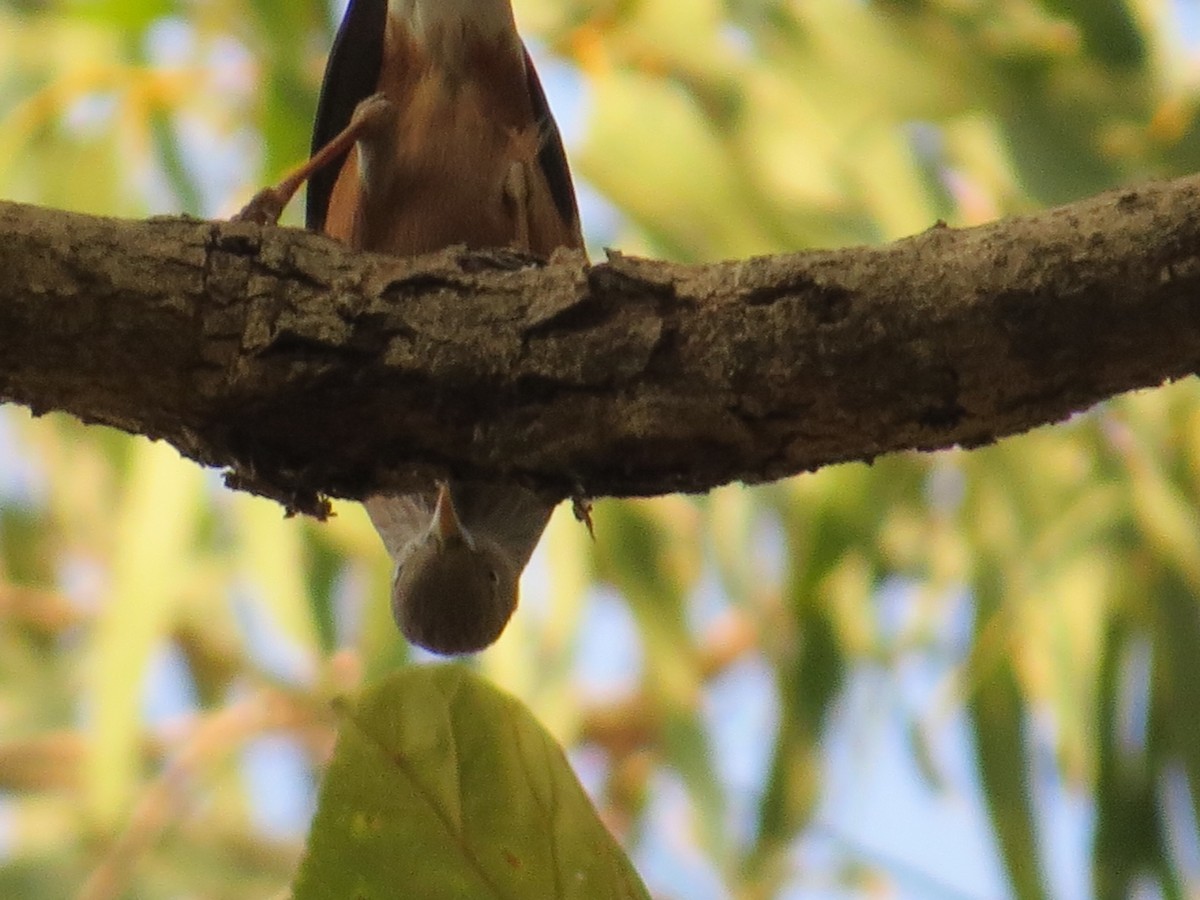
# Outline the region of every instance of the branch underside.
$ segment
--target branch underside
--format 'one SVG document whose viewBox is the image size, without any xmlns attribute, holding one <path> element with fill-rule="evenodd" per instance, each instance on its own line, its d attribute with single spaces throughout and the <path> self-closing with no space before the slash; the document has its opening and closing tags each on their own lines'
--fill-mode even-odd
<svg viewBox="0 0 1200 900">
<path fill-rule="evenodd" d="M 0 398 L 167 440 L 189 458 L 229 470 L 231 483 L 316 513 L 325 494 L 356 498 L 449 474 L 462 478 L 512 478 L 557 495 L 640 495 L 705 490 L 729 481 L 759 482 L 900 449 L 974 446 L 1058 420 L 1114 394 L 1194 372 L 1200 350 L 1200 177 L 1119 191 L 1032 216 L 961 230 L 939 227 L 887 246 L 801 253 L 689 267 L 614 255 L 599 266 L 565 254 L 541 266 L 507 252 L 467 253 L 460 248 L 411 260 L 350 252 L 327 238 L 291 229 L 174 218 L 124 222 L 0 202 Z"/>
</svg>

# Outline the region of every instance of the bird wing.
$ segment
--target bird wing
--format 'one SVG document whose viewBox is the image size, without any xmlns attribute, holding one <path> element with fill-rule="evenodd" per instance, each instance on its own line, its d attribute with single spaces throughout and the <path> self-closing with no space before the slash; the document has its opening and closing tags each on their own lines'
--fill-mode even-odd
<svg viewBox="0 0 1200 900">
<path fill-rule="evenodd" d="M 521 486 L 509 483 L 450 482 L 451 494 L 456 511 L 467 533 L 494 535 L 504 545 L 513 561 L 524 568 L 546 526 L 554 505 Z M 435 494 L 418 492 L 410 494 L 375 495 L 364 499 L 363 504 L 392 559 L 401 564 L 409 553 L 413 544 L 429 529 L 436 498 Z"/>
<path fill-rule="evenodd" d="M 433 498 L 422 493 L 400 495 L 376 495 L 367 498 L 362 502 L 394 562 L 401 563 L 406 558 L 414 541 L 422 536 L 429 528 L 433 510 Z"/>
<path fill-rule="evenodd" d="M 356 105 L 375 91 L 382 65 L 389 0 L 351 0 L 336 37 L 326 68 L 319 98 L 312 139 L 312 153 L 316 153 L 349 124 Z M 309 181 L 306 203 L 306 226 L 313 231 L 323 231 L 331 195 L 345 158 L 345 154 L 312 175 Z"/>
<path fill-rule="evenodd" d="M 578 235 L 579 229 L 579 216 L 572 178 L 561 137 L 530 55 L 525 49 L 525 67 L 527 84 L 532 110 L 542 137 L 538 160 L 550 189 L 557 210 L 571 230 Z M 580 236 L 577 241 L 582 245 L 582 240 Z"/>
<path fill-rule="evenodd" d="M 461 482 L 451 481 L 450 486 L 453 503 L 465 530 L 470 533 L 491 535 L 507 550 L 511 560 L 518 564 L 518 571 L 524 568 L 532 554 L 556 504 L 519 485 L 508 482 Z"/>
</svg>

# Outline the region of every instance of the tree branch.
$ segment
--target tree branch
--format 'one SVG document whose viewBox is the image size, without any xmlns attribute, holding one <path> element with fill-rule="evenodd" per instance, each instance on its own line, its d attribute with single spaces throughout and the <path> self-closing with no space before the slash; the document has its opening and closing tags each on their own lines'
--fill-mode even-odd
<svg viewBox="0 0 1200 900">
<path fill-rule="evenodd" d="M 0 202 L 0 398 L 167 440 L 194 460 L 229 469 L 234 483 L 315 512 L 323 494 L 353 497 L 439 475 L 515 478 L 555 494 L 631 495 L 704 490 L 731 480 L 755 482 L 905 448 L 974 446 L 1067 416 L 1113 394 L 1192 373 L 1200 354 L 1200 177 L 1118 191 L 1044 213 L 965 230 L 940 227 L 884 247 L 801 253 L 697 267 L 614 256 L 596 267 L 570 255 L 536 267 L 510 253 L 447 252 L 411 260 L 349 252 L 329 239 L 295 230 L 179 219 L 121 222 Z"/>
</svg>

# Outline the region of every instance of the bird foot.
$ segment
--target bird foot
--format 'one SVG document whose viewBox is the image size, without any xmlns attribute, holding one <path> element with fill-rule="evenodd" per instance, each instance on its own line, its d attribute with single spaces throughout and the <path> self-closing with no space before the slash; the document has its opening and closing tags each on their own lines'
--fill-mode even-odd
<svg viewBox="0 0 1200 900">
<path fill-rule="evenodd" d="M 314 173 L 330 163 L 344 153 L 358 140 L 378 132 L 395 114 L 395 107 L 383 93 L 375 93 L 356 105 L 350 124 L 309 159 L 298 167 L 277 184 L 261 190 L 231 219 L 236 222 L 249 222 L 265 225 L 277 224 L 284 209 L 299 189 Z"/>
<path fill-rule="evenodd" d="M 396 114 L 396 108 L 384 92 L 377 92 L 367 97 L 358 103 L 353 112 L 347 131 L 352 132 L 355 138 L 364 136 L 386 124 Z"/>
<path fill-rule="evenodd" d="M 291 194 L 282 192 L 279 185 L 263 188 L 237 213 L 230 220 L 234 222 L 248 222 L 263 225 L 272 225 L 277 224 L 283 210 L 291 198 Z"/>
<path fill-rule="evenodd" d="M 592 501 L 581 494 L 577 494 L 571 497 L 572 505 L 572 511 L 577 521 L 582 522 L 586 527 L 591 538 L 595 541 L 595 531 L 592 516 Z"/>
</svg>

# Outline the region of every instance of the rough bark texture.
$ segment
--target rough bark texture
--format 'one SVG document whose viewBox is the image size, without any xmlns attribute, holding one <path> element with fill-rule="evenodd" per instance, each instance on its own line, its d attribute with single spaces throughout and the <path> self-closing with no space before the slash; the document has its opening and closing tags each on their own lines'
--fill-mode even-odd
<svg viewBox="0 0 1200 900">
<path fill-rule="evenodd" d="M 733 480 L 756 482 L 900 449 L 973 446 L 1063 418 L 1110 395 L 1194 372 L 1200 355 L 1200 177 L 1111 193 L 1057 210 L 967 230 L 940 227 L 885 247 L 802 253 L 701 266 L 684 266 L 616 256 L 596 267 L 567 256 L 540 267 L 506 253 L 448 252 L 411 261 L 348 252 L 330 240 L 300 231 L 180 219 L 118 221 L 0 203 L 0 398 L 171 441 L 185 456 L 230 470 L 232 482 L 314 512 L 325 494 L 353 497 L 449 472 L 461 477 L 512 477 L 557 494 L 634 495 L 703 490 Z"/>
</svg>

